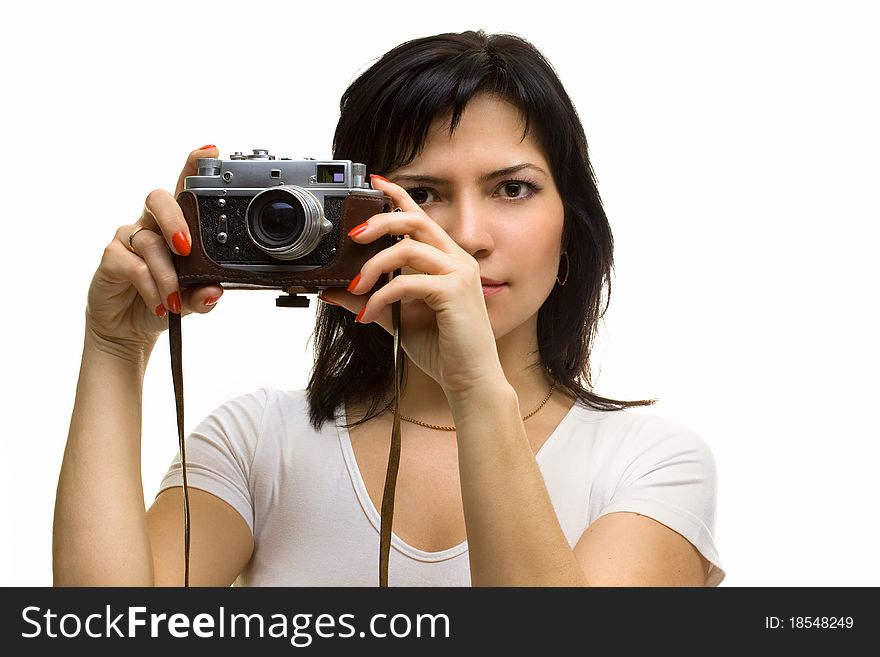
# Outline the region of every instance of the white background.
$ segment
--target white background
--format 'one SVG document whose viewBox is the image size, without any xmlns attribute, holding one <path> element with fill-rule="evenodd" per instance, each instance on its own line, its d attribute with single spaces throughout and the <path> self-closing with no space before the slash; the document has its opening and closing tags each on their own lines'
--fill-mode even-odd
<svg viewBox="0 0 880 657">
<path fill-rule="evenodd" d="M 729 586 L 880 585 L 877 509 L 877 335 L 876 303 L 880 140 L 877 65 L 880 60 L 877 11 L 870 2 L 582 2 L 576 17 L 573 3 L 500 1 L 423 3 L 384 2 L 14 3 L 5 10 L 2 31 L 2 172 L 3 192 L 2 483 L 2 584 L 50 586 L 52 509 L 81 357 L 84 305 L 89 281 L 118 225 L 136 220 L 147 192 L 157 187 L 172 189 L 187 152 L 205 143 L 217 143 L 223 155 L 260 146 L 289 157 L 329 157 L 340 95 L 351 80 L 384 52 L 408 38 L 479 28 L 525 35 L 553 62 L 581 114 L 616 243 L 616 279 L 596 359 L 599 393 L 626 398 L 659 397 L 652 411 L 695 428 L 711 444 L 719 467 L 720 487 L 716 540 Z M 184 320 L 187 432 L 220 402 L 260 387 L 303 388 L 311 365 L 313 310 L 276 309 L 272 292 L 228 291 L 213 313 Z M 159 341 L 146 375 L 143 430 L 143 475 L 149 504 L 178 446 L 166 337 Z"/>
</svg>

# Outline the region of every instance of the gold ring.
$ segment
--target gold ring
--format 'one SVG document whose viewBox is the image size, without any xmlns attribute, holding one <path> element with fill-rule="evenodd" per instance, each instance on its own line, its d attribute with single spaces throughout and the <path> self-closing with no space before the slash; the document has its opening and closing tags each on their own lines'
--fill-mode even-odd
<svg viewBox="0 0 880 657">
<path fill-rule="evenodd" d="M 134 250 L 132 242 L 133 237 L 141 230 L 146 229 L 146 226 L 139 226 L 129 235 L 128 242 L 128 247 L 131 252 L 140 255 Z"/>
</svg>

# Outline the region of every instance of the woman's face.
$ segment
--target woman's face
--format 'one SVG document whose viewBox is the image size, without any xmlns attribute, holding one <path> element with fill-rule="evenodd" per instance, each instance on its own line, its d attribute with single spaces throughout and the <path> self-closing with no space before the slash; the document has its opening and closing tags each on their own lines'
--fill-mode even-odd
<svg viewBox="0 0 880 657">
<path fill-rule="evenodd" d="M 451 138 L 448 133 L 448 118 L 432 125 L 422 151 L 411 163 L 387 173 L 386 177 L 405 188 L 413 199 L 466 251 L 479 262 L 482 278 L 503 282 L 504 286 L 485 299 L 496 340 L 530 321 L 536 326 L 538 311 L 556 283 L 559 264 L 564 216 L 563 204 L 555 185 L 546 157 L 530 133 L 522 140 L 524 124 L 520 111 L 514 105 L 484 93 L 469 101 Z"/>
</svg>

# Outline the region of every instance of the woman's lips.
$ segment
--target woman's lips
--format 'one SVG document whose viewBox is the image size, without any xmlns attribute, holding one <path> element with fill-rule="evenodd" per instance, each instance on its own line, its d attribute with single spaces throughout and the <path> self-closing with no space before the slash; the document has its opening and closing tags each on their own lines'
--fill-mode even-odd
<svg viewBox="0 0 880 657">
<path fill-rule="evenodd" d="M 501 291 L 507 284 L 502 284 L 500 285 L 482 285 L 483 293 L 484 297 L 488 297 L 493 295 Z"/>
</svg>

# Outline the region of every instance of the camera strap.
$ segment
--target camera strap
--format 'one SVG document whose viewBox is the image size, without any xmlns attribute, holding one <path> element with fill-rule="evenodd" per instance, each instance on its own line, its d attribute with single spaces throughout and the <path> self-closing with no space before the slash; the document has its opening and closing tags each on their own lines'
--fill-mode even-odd
<svg viewBox="0 0 880 657">
<path fill-rule="evenodd" d="M 394 383 L 395 387 L 394 393 L 395 405 L 390 449 L 381 509 L 380 524 L 379 587 L 388 587 L 388 565 L 392 532 L 393 515 L 395 492 L 401 449 L 399 396 L 400 392 L 399 361 L 400 339 L 400 301 L 395 301 L 392 306 L 393 340 Z M 397 270 L 392 276 L 396 274 L 401 270 Z"/>
<path fill-rule="evenodd" d="M 189 587 L 190 527 L 190 510 L 188 489 L 184 430 L 184 410 L 182 360 L 181 314 L 169 313 L 169 335 L 171 366 L 176 408 L 179 445 L 183 483 L 184 511 L 184 587 Z"/>
<path fill-rule="evenodd" d="M 400 382 L 399 372 L 400 360 L 400 300 L 392 303 L 394 379 L 395 383 L 395 408 L 390 448 L 380 516 L 379 586 L 388 587 L 388 565 L 392 532 L 394 501 L 401 446 L 399 398 Z M 169 313 L 169 335 L 171 366 L 176 407 L 179 446 L 183 483 L 184 517 L 184 587 L 189 587 L 190 557 L 190 507 L 188 490 L 184 427 L 184 401 L 183 392 L 181 314 Z M 397 270 L 389 276 L 389 281 L 401 271 Z"/>
</svg>

